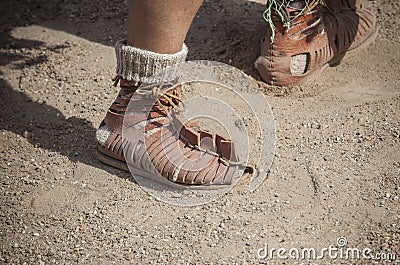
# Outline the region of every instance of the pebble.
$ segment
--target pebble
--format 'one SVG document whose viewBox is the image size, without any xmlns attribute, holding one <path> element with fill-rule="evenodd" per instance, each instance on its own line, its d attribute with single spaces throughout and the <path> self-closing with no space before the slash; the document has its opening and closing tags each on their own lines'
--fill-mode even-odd
<svg viewBox="0 0 400 265">
<path fill-rule="evenodd" d="M 25 130 L 22 135 L 24 138 L 29 139 L 32 137 L 32 133 L 26 130 Z"/>
</svg>

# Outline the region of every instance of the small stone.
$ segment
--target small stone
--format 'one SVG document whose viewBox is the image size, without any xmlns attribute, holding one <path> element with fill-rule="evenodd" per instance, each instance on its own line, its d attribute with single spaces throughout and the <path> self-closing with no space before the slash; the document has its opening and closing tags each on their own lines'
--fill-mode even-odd
<svg viewBox="0 0 400 265">
<path fill-rule="evenodd" d="M 24 138 L 29 139 L 32 137 L 32 133 L 26 130 L 25 130 L 22 135 Z"/>
<path fill-rule="evenodd" d="M 34 235 L 33 236 L 39 237 L 40 235 L 40 234 L 36 232 L 32 234 Z"/>
</svg>

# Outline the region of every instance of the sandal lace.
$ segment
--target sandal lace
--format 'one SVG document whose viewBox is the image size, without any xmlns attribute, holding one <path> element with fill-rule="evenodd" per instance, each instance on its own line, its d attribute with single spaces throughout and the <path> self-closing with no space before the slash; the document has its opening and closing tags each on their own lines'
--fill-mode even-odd
<svg viewBox="0 0 400 265">
<path fill-rule="evenodd" d="M 172 111 L 177 113 L 184 110 L 183 106 L 183 99 L 178 95 L 173 94 L 169 89 L 173 87 L 176 83 L 177 79 L 170 82 L 158 84 L 150 84 L 146 85 L 137 83 L 133 83 L 133 86 L 120 86 L 124 89 L 144 96 L 147 98 L 156 99 L 156 104 L 165 111 L 165 113 L 171 121 L 175 119 L 171 114 Z M 253 167 L 247 165 L 245 161 L 233 161 L 223 158 L 220 154 L 216 152 L 200 146 L 192 144 L 184 137 L 180 135 L 180 138 L 185 141 L 187 146 L 195 150 L 209 154 L 213 156 L 218 157 L 219 162 L 227 166 L 242 166 L 248 169 Z M 122 78 L 118 75 L 113 78 L 114 86 L 117 86 Z M 160 99 L 166 100 L 168 104 L 163 103 Z M 200 129 L 195 126 L 191 128 L 197 128 L 198 132 Z"/>
<path fill-rule="evenodd" d="M 263 16 L 265 20 L 268 24 L 272 31 L 271 38 L 271 43 L 273 43 L 275 36 L 275 27 L 273 18 L 277 16 L 281 21 L 285 27 L 289 29 L 292 22 L 299 17 L 306 13 L 312 12 L 313 9 L 319 4 L 323 2 L 323 0 L 305 0 L 305 7 L 301 9 L 290 5 L 295 1 L 291 0 L 270 0 L 267 5 L 267 9 L 264 11 Z M 289 12 L 288 9 L 289 8 L 296 10 L 296 12 Z"/>
</svg>

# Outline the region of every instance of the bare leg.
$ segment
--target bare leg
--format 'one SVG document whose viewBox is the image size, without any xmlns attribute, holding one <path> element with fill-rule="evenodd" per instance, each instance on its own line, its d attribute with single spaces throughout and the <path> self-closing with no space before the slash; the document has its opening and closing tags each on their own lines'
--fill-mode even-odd
<svg viewBox="0 0 400 265">
<path fill-rule="evenodd" d="M 199 8 L 203 0 L 131 0 L 129 12 L 127 44 L 139 48 L 159 53 L 168 54 L 176 53 L 181 50 L 188 31 L 193 19 Z"/>
<path fill-rule="evenodd" d="M 162 74 L 163 81 L 173 80 L 174 76 L 169 76 L 167 69 L 185 61 L 188 50 L 184 42 L 189 27 L 203 0 L 130 0 L 129 23 L 127 40 L 121 40 L 117 42 L 115 48 L 117 60 L 117 74 L 115 85 L 120 81 L 121 91 L 109 109 L 104 120 L 95 134 L 98 142 L 97 151 L 97 157 L 106 164 L 125 170 L 129 170 L 127 165 L 131 165 L 131 169 L 140 170 L 140 175 L 151 178 L 159 178 L 161 182 L 170 181 L 176 184 L 195 185 L 207 184 L 218 185 L 222 184 L 226 185 L 236 172 L 230 165 L 230 160 L 232 145 L 223 145 L 221 140 L 221 146 L 214 155 L 215 159 L 204 168 L 202 161 L 204 152 L 191 147 L 198 144 L 202 131 L 185 126 L 179 129 L 180 136 L 189 135 L 194 135 L 192 142 L 186 141 L 184 137 L 176 137 L 177 132 L 172 124 L 175 119 L 169 119 L 171 110 L 182 101 L 180 86 L 173 86 L 157 95 L 157 90 L 141 89 L 140 93 L 135 93 L 143 82 L 147 84 L 155 80 L 150 78 L 155 74 Z M 129 103 L 134 96 L 134 103 L 139 107 L 127 112 Z M 186 155 L 189 151 L 192 157 L 200 157 L 197 161 L 191 160 L 188 165 Z M 132 125 L 123 135 L 124 121 L 128 121 Z M 165 138 L 168 142 L 168 151 L 165 147 Z M 142 133 L 144 139 L 135 136 Z M 174 161 L 182 163 L 179 167 Z M 228 164 L 222 162 L 222 159 L 227 160 Z M 148 165 L 151 160 L 154 167 Z M 149 111 L 148 116 L 142 111 Z M 177 150 L 171 151 L 170 146 Z M 155 94 L 160 100 L 156 101 Z M 184 164 L 190 166 L 185 169 Z M 158 171 L 157 175 L 152 168 Z"/>
</svg>

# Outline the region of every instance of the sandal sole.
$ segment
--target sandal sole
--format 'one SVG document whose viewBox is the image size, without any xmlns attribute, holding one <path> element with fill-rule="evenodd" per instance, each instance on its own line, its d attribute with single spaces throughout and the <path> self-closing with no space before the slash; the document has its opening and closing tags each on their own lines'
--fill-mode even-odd
<svg viewBox="0 0 400 265">
<path fill-rule="evenodd" d="M 161 184 L 165 184 L 173 188 L 181 189 L 198 190 L 216 190 L 227 189 L 235 186 L 242 183 L 247 179 L 246 174 L 242 174 L 242 176 L 235 184 L 225 185 L 190 185 L 178 184 L 170 181 L 164 178 L 161 178 L 155 175 L 131 165 L 131 167 L 135 172 L 137 174 L 143 177 L 151 179 Z M 96 153 L 96 157 L 102 162 L 108 165 L 125 171 L 130 172 L 130 170 L 126 162 L 121 160 L 116 159 L 105 154 L 97 147 Z"/>
<path fill-rule="evenodd" d="M 129 169 L 125 161 L 122 161 L 109 156 L 101 152 L 97 146 L 96 151 L 96 155 L 97 159 L 98 159 L 105 164 L 106 164 L 115 168 L 116 168 L 129 172 Z"/>
</svg>

